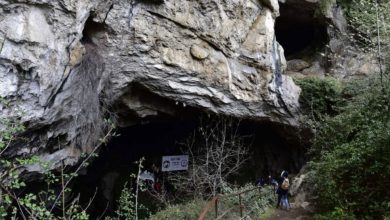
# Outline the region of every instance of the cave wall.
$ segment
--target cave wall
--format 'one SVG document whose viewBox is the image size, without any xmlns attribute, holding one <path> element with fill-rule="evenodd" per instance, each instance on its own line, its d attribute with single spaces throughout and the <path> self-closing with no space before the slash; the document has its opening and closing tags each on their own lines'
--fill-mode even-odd
<svg viewBox="0 0 390 220">
<path fill-rule="evenodd" d="M 276 20 L 276 24 L 275 29 L 277 38 L 285 50 L 285 54 L 287 61 L 287 67 L 284 74 L 295 77 L 319 77 L 330 76 L 342 80 L 346 79 L 366 77 L 371 75 L 379 71 L 379 64 L 374 60 L 375 54 L 369 53 L 362 53 L 353 42 L 351 31 L 345 18 L 343 8 L 336 1 L 306 0 L 280 0 L 280 15 Z"/>
<path fill-rule="evenodd" d="M 137 123 L 145 117 L 162 113 L 172 113 L 172 104 L 194 107 L 200 111 L 258 120 L 274 121 L 297 126 L 299 88 L 287 77 L 282 74 L 285 63 L 282 49 L 275 39 L 274 32 L 275 18 L 278 14 L 277 2 L 241 1 L 120 1 L 104 1 L 100 0 L 78 1 L 59 0 L 55 1 L 0 1 L 0 37 L 1 41 L 0 60 L 0 95 L 11 103 L 7 106 L 1 105 L 1 117 L 18 116 L 27 127 L 25 143 L 14 144 L 7 152 L 7 157 L 38 155 L 45 161 L 53 161 L 53 169 L 63 161 L 67 164 L 75 164 L 82 153 L 91 151 L 106 128 L 102 117 L 119 112 L 128 116 L 125 124 Z M 39 171 L 38 167 L 32 166 L 29 171 Z M 133 88 L 141 88 L 147 92 L 140 92 Z M 144 93 L 152 94 L 145 98 Z"/>
</svg>

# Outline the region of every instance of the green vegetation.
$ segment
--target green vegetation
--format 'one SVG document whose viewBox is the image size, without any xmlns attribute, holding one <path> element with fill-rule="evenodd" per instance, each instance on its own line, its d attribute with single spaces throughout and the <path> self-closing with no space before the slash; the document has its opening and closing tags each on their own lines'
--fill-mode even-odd
<svg viewBox="0 0 390 220">
<path fill-rule="evenodd" d="M 243 213 L 248 215 L 252 218 L 256 218 L 260 215 L 267 211 L 270 207 L 274 206 L 275 202 L 275 198 L 274 191 L 272 186 L 266 186 L 260 190 L 254 190 L 241 194 L 242 203 L 245 207 L 244 211 Z M 231 187 L 225 187 L 224 191 L 224 195 L 230 195 L 235 194 L 249 190 L 254 188 L 255 186 L 251 184 L 247 184 L 240 187 L 229 188 Z M 225 201 L 225 207 L 233 207 L 234 205 L 238 205 L 238 196 L 231 196 L 221 200 L 222 205 Z"/>
<path fill-rule="evenodd" d="M 389 65 L 390 19 L 390 1 L 355 0 L 338 0 L 337 3 L 343 6 L 347 19 L 352 34 L 347 37 L 358 51 L 373 54 L 377 59 L 372 61 L 381 67 L 372 79 L 340 83 L 328 78 L 320 79 L 306 79 L 296 80 L 302 89 L 301 104 L 306 113 L 315 134 L 313 147 L 310 152 L 314 160 L 311 167 L 315 174 L 314 179 L 320 207 L 324 215 L 318 215 L 315 219 L 382 219 L 390 216 L 390 198 L 386 188 L 389 184 L 390 172 L 389 161 L 390 149 L 390 114 L 389 109 L 390 103 L 390 84 L 384 67 Z M 335 0 L 321 0 L 321 10 L 324 14 L 328 8 L 336 2 Z"/>
<path fill-rule="evenodd" d="M 388 187 L 390 183 L 390 114 L 390 84 L 387 80 L 386 88 L 382 89 L 380 83 L 374 80 L 366 91 L 356 96 L 334 117 L 328 116 L 321 122 L 312 151 L 317 155 L 312 167 L 316 171 L 315 180 L 317 184 L 317 191 L 320 197 L 319 201 L 323 209 L 328 210 L 336 209 L 360 218 L 371 219 L 379 219 L 390 214 L 390 198 L 388 192 Z"/>
<path fill-rule="evenodd" d="M 75 198 L 65 204 L 65 199 L 66 195 L 70 190 L 64 183 L 74 177 L 75 173 L 64 173 L 63 170 L 58 174 L 49 170 L 50 164 L 44 163 L 37 157 L 21 158 L 14 160 L 1 159 L 0 163 L 1 168 L 0 175 L 2 181 L 0 184 L 0 219 L 4 218 L 9 219 L 67 219 L 88 220 L 88 215 L 78 203 L 78 199 Z M 21 139 L 17 135 L 24 131 L 24 127 L 17 117 L 9 120 L 0 120 L 0 124 L 2 128 L 0 132 L 0 157 L 5 152 L 12 142 Z M 35 193 L 19 193 L 28 188 L 28 183 L 19 177 L 22 167 L 30 165 L 35 165 L 40 166 L 45 173 L 44 175 L 45 189 Z M 61 192 L 58 194 L 56 193 L 53 186 L 57 186 L 62 185 Z M 53 210 L 54 207 L 61 209 L 60 214 L 56 214 Z"/>
<path fill-rule="evenodd" d="M 150 215 L 150 220 L 161 220 L 180 219 L 197 219 L 202 211 L 202 209 L 206 206 L 207 202 L 207 201 L 199 199 L 195 199 L 188 202 L 174 205 L 171 205 L 160 211 L 151 216 Z M 207 219 L 211 219 L 213 218 L 209 218 Z"/>
<path fill-rule="evenodd" d="M 114 217 L 106 217 L 105 220 L 110 220 L 133 219 L 143 219 L 147 218 L 150 214 L 148 208 L 139 202 L 139 192 L 146 192 L 146 187 L 144 183 L 139 179 L 145 158 L 141 157 L 140 160 L 135 162 L 138 166 L 138 175 L 134 174 L 134 173 L 130 175 L 130 180 L 132 184 L 134 182 L 135 187 L 128 187 L 126 182 L 121 192 L 120 198 L 119 198 Z"/>
<path fill-rule="evenodd" d="M 202 212 L 208 202 L 199 198 L 200 199 L 195 199 L 188 202 L 175 205 L 169 205 L 164 209 L 156 213 L 150 217 L 151 220 L 170 219 L 197 219 Z M 260 192 L 256 189 L 246 193 L 242 194 L 242 203 L 245 207 L 243 213 L 252 217 L 257 217 L 262 214 L 265 213 L 274 202 L 275 200 L 272 187 L 266 187 L 262 188 Z M 241 187 L 235 188 L 225 187 L 225 193 L 221 194 L 218 205 L 219 215 L 226 211 L 228 208 L 235 207 L 239 204 L 238 196 L 228 196 L 230 195 L 249 190 L 254 188 L 254 185 L 250 184 Z M 227 213 L 223 219 L 231 219 L 231 217 L 235 217 L 239 218 L 239 209 L 233 209 Z M 206 219 L 214 219 L 215 215 L 214 208 L 209 211 Z"/>
<path fill-rule="evenodd" d="M 343 6 L 347 20 L 349 25 L 350 33 L 348 33 L 348 37 L 352 43 L 360 52 L 374 54 L 377 59 L 373 62 L 379 63 L 381 70 L 379 71 L 382 76 L 385 67 L 390 65 L 390 25 L 390 1 L 374 0 L 340 0 L 342 6 Z"/>
<path fill-rule="evenodd" d="M 315 133 L 313 147 L 309 150 L 312 157 L 311 168 L 314 172 L 313 179 L 315 191 L 318 195 L 319 208 L 324 214 L 318 215 L 314 219 L 382 219 L 390 216 L 390 197 L 388 191 L 390 180 L 390 82 L 387 78 L 382 84 L 378 78 L 340 82 L 330 78 L 312 78 L 298 79 L 297 82 L 302 88 L 301 104 L 308 118 L 309 125 Z"/>
<path fill-rule="evenodd" d="M 331 77 L 321 78 L 313 77 L 308 78 L 298 78 L 294 81 L 302 88 L 302 92 L 300 98 L 300 102 L 302 109 L 312 117 L 312 119 L 317 119 L 321 116 L 327 114 L 333 115 L 338 112 L 338 107 L 341 103 L 342 84 L 338 80 Z"/>
<path fill-rule="evenodd" d="M 95 151 L 86 156 L 76 169 L 70 169 L 63 165 L 61 166 L 60 170 L 52 170 L 52 164 L 46 162 L 42 162 L 39 157 L 22 157 L 8 159 L 4 155 L 14 142 L 24 142 L 23 133 L 25 129 L 20 119 L 24 112 L 16 111 L 17 115 L 8 119 L 0 118 L 0 178 L 2 181 L 0 183 L 0 219 L 54 219 L 63 220 L 67 219 L 84 220 L 90 219 L 86 211 L 87 207 L 83 207 L 79 204 L 79 200 L 78 196 L 70 196 L 71 189 L 68 187 L 70 182 L 77 176 L 80 169 L 88 165 L 89 158 L 96 156 Z M 42 171 L 42 184 L 40 189 L 30 193 L 31 187 L 26 179 L 21 178 L 20 174 L 28 166 L 34 166 L 39 167 Z M 5 108 L 12 108 L 5 99 L 0 99 L 0 104 Z M 112 127 L 103 139 L 101 145 L 111 135 Z"/>
<path fill-rule="evenodd" d="M 306 120 L 315 132 L 313 147 L 309 150 L 312 157 L 311 168 L 314 172 L 313 179 L 315 190 L 319 197 L 318 201 L 320 210 L 325 214 L 317 215 L 315 219 L 382 219 L 390 216 L 390 197 L 388 191 L 388 187 L 390 183 L 390 90 L 390 82 L 387 78 L 382 84 L 377 77 L 372 79 L 356 80 L 342 83 L 331 78 L 312 78 L 298 79 L 297 83 L 302 87 L 302 95 L 300 101 L 307 116 L 310 120 Z"/>
<path fill-rule="evenodd" d="M 312 180 L 315 191 L 318 195 L 318 207 L 321 212 L 315 219 L 385 219 L 390 218 L 390 197 L 388 191 L 390 180 L 390 83 L 385 66 L 390 62 L 389 49 L 390 31 L 389 27 L 390 21 L 390 1 L 359 0 L 355 1 L 341 0 L 336 2 L 344 7 L 347 17 L 349 28 L 353 34 L 348 38 L 359 51 L 375 55 L 377 59 L 372 61 L 381 67 L 371 78 L 357 81 L 338 82 L 330 78 L 314 79 L 313 78 L 296 80 L 303 90 L 300 101 L 314 132 L 313 146 L 310 151 L 312 157 L 311 170 L 314 174 Z M 325 8 L 334 3 L 334 0 L 323 0 L 321 4 Z"/>
<path fill-rule="evenodd" d="M 377 6 L 376 1 L 368 0 L 361 0 L 347 1 L 343 0 L 343 4 L 350 27 L 354 34 L 355 39 L 359 44 L 359 46 L 372 51 L 372 49 L 376 50 L 377 49 L 376 45 L 378 41 L 377 37 L 379 31 L 380 43 L 383 45 L 389 45 L 389 35 L 390 31 L 387 24 L 390 24 L 390 18 L 388 15 L 390 12 L 390 2 L 386 1 L 379 1 Z"/>
<path fill-rule="evenodd" d="M 137 194 L 133 193 L 133 192 L 132 188 L 129 188 L 126 183 L 123 189 L 122 189 L 120 197 L 118 201 L 118 205 L 114 217 L 106 217 L 105 220 L 110 220 L 131 219 L 138 219 L 140 215 L 141 216 L 148 216 L 149 212 L 147 208 L 141 204 L 136 204 L 136 200 Z M 140 214 L 137 213 L 140 212 Z"/>
<path fill-rule="evenodd" d="M 375 56 L 373 63 L 379 64 L 381 68 L 380 72 L 383 74 L 383 70 L 385 66 L 389 66 L 390 62 L 390 15 L 390 1 L 376 0 L 319 0 L 319 9 L 316 13 L 326 17 L 331 8 L 337 5 L 342 7 L 348 24 L 348 33 L 339 33 L 344 35 L 345 41 L 349 41 L 346 46 L 354 45 L 354 51 L 362 53 L 368 53 Z"/>
</svg>

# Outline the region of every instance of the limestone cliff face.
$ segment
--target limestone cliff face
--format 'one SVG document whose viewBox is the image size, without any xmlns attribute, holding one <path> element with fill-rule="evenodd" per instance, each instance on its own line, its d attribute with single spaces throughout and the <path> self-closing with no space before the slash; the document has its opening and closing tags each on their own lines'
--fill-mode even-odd
<svg viewBox="0 0 390 220">
<path fill-rule="evenodd" d="M 0 105 L 0 117 L 12 117 L 19 114 L 27 127 L 27 141 L 15 145 L 7 151 L 7 156 L 28 155 L 35 154 L 55 163 L 62 161 L 69 165 L 77 162 L 81 153 L 91 151 L 104 130 L 103 119 L 109 111 L 119 114 L 118 123 L 124 126 L 136 122 L 145 117 L 162 114 L 175 114 L 175 105 L 193 108 L 203 112 L 208 112 L 258 120 L 272 121 L 297 127 L 299 88 L 292 82 L 291 78 L 282 74 L 285 68 L 283 49 L 275 39 L 274 24 L 279 8 L 277 1 L 239 0 L 167 0 L 163 1 L 127 0 L 0 0 L 0 96 L 10 102 L 8 106 Z"/>
</svg>

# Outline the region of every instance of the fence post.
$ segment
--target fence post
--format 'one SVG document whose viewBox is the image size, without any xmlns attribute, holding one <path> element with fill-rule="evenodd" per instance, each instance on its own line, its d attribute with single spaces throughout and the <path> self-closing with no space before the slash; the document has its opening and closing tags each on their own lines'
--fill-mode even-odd
<svg viewBox="0 0 390 220">
<path fill-rule="evenodd" d="M 218 216 L 218 200 L 220 199 L 216 198 L 215 201 L 215 217 L 217 220 Z"/>
<path fill-rule="evenodd" d="M 240 216 L 242 219 L 243 215 L 243 210 L 241 198 L 241 194 L 239 194 L 239 198 L 240 212 Z"/>
</svg>

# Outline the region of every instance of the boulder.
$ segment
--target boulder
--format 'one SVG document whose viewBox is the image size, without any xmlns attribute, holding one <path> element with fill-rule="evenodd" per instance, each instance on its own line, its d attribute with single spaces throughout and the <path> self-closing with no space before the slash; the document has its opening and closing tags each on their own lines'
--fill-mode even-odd
<svg viewBox="0 0 390 220">
<path fill-rule="evenodd" d="M 291 60 L 287 61 L 287 71 L 298 72 L 302 71 L 302 70 L 307 68 L 310 67 L 310 64 L 303 60 L 297 59 L 293 59 L 295 60 Z"/>
</svg>

